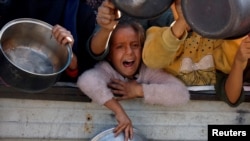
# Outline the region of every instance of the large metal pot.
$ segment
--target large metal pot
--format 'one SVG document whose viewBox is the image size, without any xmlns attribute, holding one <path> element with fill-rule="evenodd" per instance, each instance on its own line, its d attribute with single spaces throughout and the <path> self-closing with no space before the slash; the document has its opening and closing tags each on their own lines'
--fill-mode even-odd
<svg viewBox="0 0 250 141">
<path fill-rule="evenodd" d="M 39 92 L 45 90 L 51 86 L 54 85 L 60 76 L 60 73 L 64 71 L 69 65 L 71 61 L 72 51 L 70 45 L 64 46 L 59 45 L 52 35 L 52 26 L 45 22 L 39 20 L 27 18 L 20 18 L 9 22 L 4 26 L 2 28 L 0 32 L 0 77 L 9 85 L 19 90 L 27 92 Z"/>
<path fill-rule="evenodd" d="M 173 0 L 112 0 L 112 1 L 117 8 L 124 13 L 132 17 L 140 19 L 151 19 L 157 17 L 163 13 L 170 7 L 173 2 Z"/>
<path fill-rule="evenodd" d="M 124 141 L 125 136 L 124 133 L 120 133 L 116 138 L 114 133 L 114 131 L 113 133 L 114 128 L 109 128 L 111 129 L 108 129 L 98 134 L 93 138 L 92 137 L 91 141 Z M 134 136 L 132 140 L 129 141 L 147 141 L 147 139 L 139 132 L 140 131 L 134 128 L 133 131 L 134 129 Z"/>
<path fill-rule="evenodd" d="M 248 0 L 182 0 L 182 8 L 185 19 L 192 29 L 201 35 L 205 37 L 219 39 L 232 39 L 241 37 L 248 34 L 250 31 L 250 1 Z"/>
</svg>

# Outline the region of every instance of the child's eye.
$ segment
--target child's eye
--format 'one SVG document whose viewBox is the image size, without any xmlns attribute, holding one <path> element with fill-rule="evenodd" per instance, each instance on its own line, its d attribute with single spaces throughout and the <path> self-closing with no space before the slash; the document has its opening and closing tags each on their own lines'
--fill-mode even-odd
<svg viewBox="0 0 250 141">
<path fill-rule="evenodd" d="M 134 43 L 136 44 L 132 44 L 132 48 L 139 48 L 140 47 L 138 43 Z"/>
<path fill-rule="evenodd" d="M 122 49 L 124 47 L 121 45 L 114 47 L 117 49 Z"/>
</svg>

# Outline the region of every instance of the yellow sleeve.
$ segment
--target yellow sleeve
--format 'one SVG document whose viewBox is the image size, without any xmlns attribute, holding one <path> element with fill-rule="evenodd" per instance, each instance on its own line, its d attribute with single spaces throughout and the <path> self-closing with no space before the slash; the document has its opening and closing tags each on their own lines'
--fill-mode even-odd
<svg viewBox="0 0 250 141">
<path fill-rule="evenodd" d="M 144 62 L 148 67 L 155 68 L 163 68 L 170 64 L 174 59 L 179 46 L 183 40 L 187 37 L 187 33 L 185 33 L 185 35 L 180 40 L 173 35 L 170 27 L 154 27 L 156 26 L 149 28 L 146 33 L 146 40 L 144 46 L 143 52 L 142 54 L 142 58 Z"/>
<path fill-rule="evenodd" d="M 218 46 L 216 46 L 213 53 L 214 55 L 215 66 L 217 70 L 219 70 L 227 74 L 230 72 L 235 56 L 239 47 L 240 47 L 241 41 L 242 41 L 244 37 L 241 38 L 233 40 L 221 40 L 217 41 Z"/>
</svg>

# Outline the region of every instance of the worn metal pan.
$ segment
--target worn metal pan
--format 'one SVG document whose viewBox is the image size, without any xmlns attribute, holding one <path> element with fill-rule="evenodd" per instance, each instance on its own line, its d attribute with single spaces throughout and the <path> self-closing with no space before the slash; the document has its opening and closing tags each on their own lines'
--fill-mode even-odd
<svg viewBox="0 0 250 141">
<path fill-rule="evenodd" d="M 19 18 L 21 19 L 16 19 L 9 22 L 1 29 L 0 34 L 0 77 L 10 86 L 19 90 L 32 93 L 37 92 L 43 91 L 54 85 L 59 78 L 61 73 L 68 67 L 71 61 L 72 51 L 70 46 L 62 46 L 53 38 L 52 33 L 52 26 L 45 22 L 36 19 L 26 18 Z"/>
<path fill-rule="evenodd" d="M 123 133 L 119 134 L 116 138 L 115 135 L 113 132 L 114 128 L 109 128 L 111 129 L 108 129 L 98 134 L 93 138 L 92 137 L 91 141 L 124 141 L 125 136 L 124 135 Z M 129 141 L 147 141 L 147 140 L 137 129 L 133 129 L 134 131 L 134 136 L 132 140 Z"/>
<path fill-rule="evenodd" d="M 170 7 L 173 2 L 173 0 L 111 0 L 118 9 L 122 12 L 129 16 L 140 19 L 152 19 L 156 17 L 157 17 L 163 13 Z"/>
<path fill-rule="evenodd" d="M 231 39 L 238 38 L 244 36 L 250 32 L 250 19 L 249 21 L 250 15 L 250 0 L 182 0 L 182 8 L 184 16 L 187 22 L 194 31 L 205 37 L 219 39 Z"/>
</svg>

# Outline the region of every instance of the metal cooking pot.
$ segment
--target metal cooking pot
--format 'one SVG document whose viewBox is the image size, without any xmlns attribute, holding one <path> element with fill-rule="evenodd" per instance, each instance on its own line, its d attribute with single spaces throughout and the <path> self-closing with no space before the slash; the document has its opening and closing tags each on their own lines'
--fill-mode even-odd
<svg viewBox="0 0 250 141">
<path fill-rule="evenodd" d="M 19 90 L 27 92 L 39 92 L 45 90 L 51 86 L 54 85 L 60 76 L 60 73 L 64 71 L 69 65 L 71 61 L 72 51 L 70 45 L 64 46 L 59 45 L 52 35 L 52 26 L 45 22 L 36 19 L 26 18 L 20 18 L 9 22 L 3 26 L 0 32 L 0 42 L 1 40 L 0 49 L 0 77 L 9 85 Z"/>
<path fill-rule="evenodd" d="M 113 133 L 114 128 L 109 128 L 111 129 L 108 129 L 100 133 L 90 140 L 93 141 L 124 141 L 125 135 L 124 137 L 124 133 L 120 133 L 116 138 L 114 133 L 114 131 Z M 134 135 L 132 140 L 129 141 L 147 141 L 147 140 L 137 129 L 133 129 L 134 131 Z"/>
<path fill-rule="evenodd" d="M 194 31 L 205 37 L 219 39 L 232 39 L 241 37 L 247 35 L 250 31 L 250 2 L 249 0 L 182 0 L 182 10 L 185 18 L 187 22 Z"/>
<path fill-rule="evenodd" d="M 170 7 L 173 2 L 173 0 L 112 0 L 112 3 L 122 12 L 132 17 L 134 17 L 140 19 L 151 19 L 157 17 L 163 13 Z"/>
</svg>

